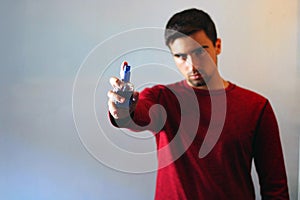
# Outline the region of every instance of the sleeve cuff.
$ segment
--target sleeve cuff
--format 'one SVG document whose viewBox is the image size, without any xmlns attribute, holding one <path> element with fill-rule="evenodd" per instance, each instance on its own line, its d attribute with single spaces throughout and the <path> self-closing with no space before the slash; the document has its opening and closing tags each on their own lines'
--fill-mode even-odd
<svg viewBox="0 0 300 200">
<path fill-rule="evenodd" d="M 128 126 L 132 120 L 134 115 L 134 112 L 131 113 L 130 116 L 122 119 L 116 119 L 109 113 L 111 112 L 108 112 L 109 118 L 112 125 L 119 128 L 123 128 L 128 127 Z"/>
</svg>

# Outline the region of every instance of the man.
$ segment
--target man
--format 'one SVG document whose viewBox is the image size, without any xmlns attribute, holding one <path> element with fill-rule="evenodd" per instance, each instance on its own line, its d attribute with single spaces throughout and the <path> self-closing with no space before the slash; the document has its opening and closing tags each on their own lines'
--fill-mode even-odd
<svg viewBox="0 0 300 200">
<path fill-rule="evenodd" d="M 282 150 L 277 123 L 269 101 L 265 98 L 253 92 L 242 88 L 222 78 L 219 73 L 217 65 L 217 57 L 221 52 L 221 41 L 217 36 L 215 26 L 209 15 L 201 10 L 193 9 L 188 9 L 173 15 L 166 26 L 165 40 L 174 58 L 175 63 L 185 80 L 169 85 L 157 85 L 151 88 L 146 88 L 140 93 L 134 91 L 133 102 L 128 109 L 120 108 L 115 104 L 124 102 L 124 98 L 113 91 L 108 92 L 109 101 L 108 101 L 111 123 L 117 127 L 125 127 L 136 131 L 148 129 L 154 132 L 156 138 L 158 153 L 158 170 L 155 199 L 159 200 L 194 199 L 256 199 L 251 174 L 252 159 L 254 161 L 259 179 L 262 199 L 289 199 L 287 181 Z M 114 77 L 109 80 L 113 87 L 120 87 L 121 81 Z M 163 109 L 155 105 L 161 105 Z"/>
</svg>

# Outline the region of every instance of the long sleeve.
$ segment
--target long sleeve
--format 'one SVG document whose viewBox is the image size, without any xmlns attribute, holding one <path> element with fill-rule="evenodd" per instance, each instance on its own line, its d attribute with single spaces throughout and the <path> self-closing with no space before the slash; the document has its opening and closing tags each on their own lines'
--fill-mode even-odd
<svg viewBox="0 0 300 200">
<path fill-rule="evenodd" d="M 263 110 L 262 111 L 257 127 L 256 134 L 254 142 L 254 160 L 259 179 L 261 191 L 261 195 L 263 200 L 270 199 L 279 199 L 283 200 L 289 199 L 287 180 L 280 138 L 278 125 L 273 111 L 269 102 L 267 101 Z"/>
<path fill-rule="evenodd" d="M 140 93 L 138 102 L 135 111 L 130 115 L 132 116 L 125 119 L 119 120 L 115 120 L 110 114 L 110 120 L 112 124 L 116 127 L 123 128 L 128 128 L 134 131 L 138 131 L 149 130 L 155 132 L 157 132 L 162 129 L 166 118 L 166 114 L 163 107 L 159 104 L 160 94 L 163 87 L 161 86 L 156 86 L 152 88 L 147 88 Z"/>
</svg>

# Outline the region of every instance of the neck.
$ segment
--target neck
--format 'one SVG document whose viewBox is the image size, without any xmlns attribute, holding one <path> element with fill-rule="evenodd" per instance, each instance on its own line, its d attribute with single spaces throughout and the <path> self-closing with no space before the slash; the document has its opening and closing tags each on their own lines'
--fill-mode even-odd
<svg viewBox="0 0 300 200">
<path fill-rule="evenodd" d="M 216 90 L 225 89 L 229 86 L 229 82 L 225 80 L 218 74 L 214 75 L 216 76 L 212 76 L 212 78 L 208 81 L 207 81 L 206 85 L 201 86 L 197 87 L 193 86 L 192 87 L 197 89 L 212 90 Z"/>
</svg>

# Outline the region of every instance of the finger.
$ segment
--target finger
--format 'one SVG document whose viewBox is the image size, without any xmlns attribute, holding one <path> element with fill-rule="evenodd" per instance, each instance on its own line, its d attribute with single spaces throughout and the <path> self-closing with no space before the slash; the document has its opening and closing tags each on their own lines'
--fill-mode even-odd
<svg viewBox="0 0 300 200">
<path fill-rule="evenodd" d="M 109 80 L 109 81 L 112 86 L 112 87 L 117 88 L 121 88 L 122 81 L 118 78 L 116 77 L 111 77 Z"/>
<path fill-rule="evenodd" d="M 114 119 L 120 119 L 129 117 L 130 115 L 129 109 L 125 108 L 118 108 L 114 102 L 110 100 L 108 102 L 108 106 L 110 114 L 112 115 Z"/>
<path fill-rule="evenodd" d="M 107 95 L 110 100 L 114 102 L 116 102 L 123 103 L 125 100 L 125 98 L 121 96 L 114 92 L 115 91 L 109 90 L 111 91 L 108 91 Z"/>
<path fill-rule="evenodd" d="M 108 102 L 108 108 L 111 115 L 116 119 L 118 119 L 119 118 L 117 108 L 114 102 L 110 100 Z"/>
</svg>

